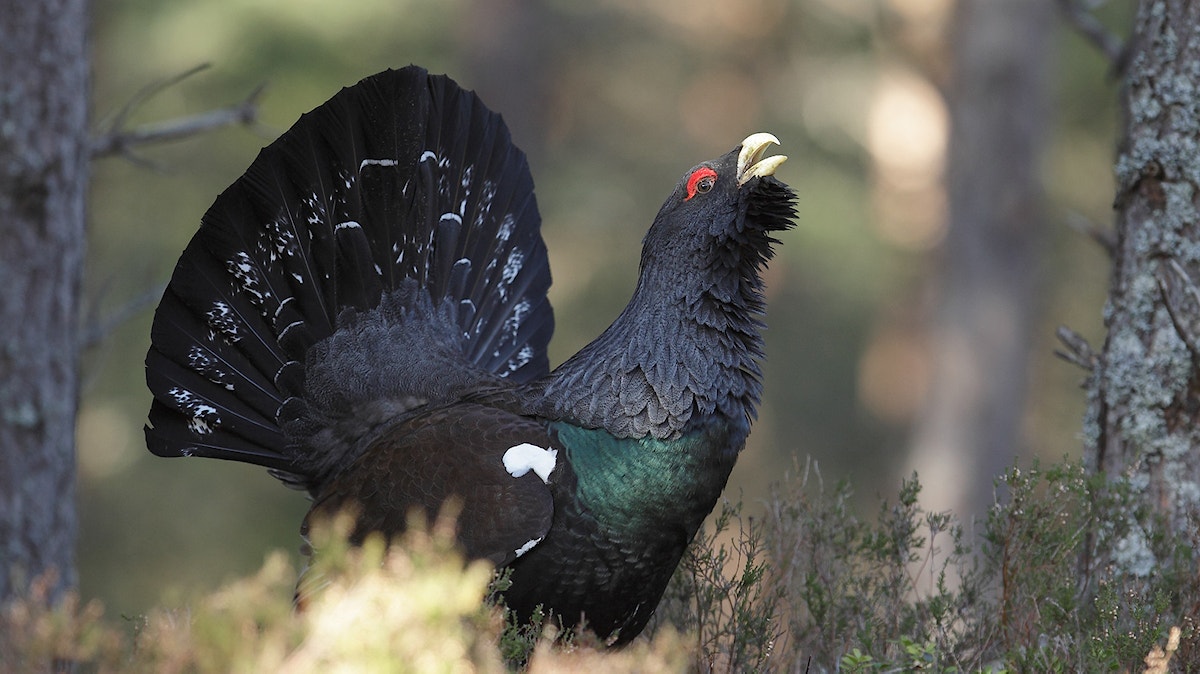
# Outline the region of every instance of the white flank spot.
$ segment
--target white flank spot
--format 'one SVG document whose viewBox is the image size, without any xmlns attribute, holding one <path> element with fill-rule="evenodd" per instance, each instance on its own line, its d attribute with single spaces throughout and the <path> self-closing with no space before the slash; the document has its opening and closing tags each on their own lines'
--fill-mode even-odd
<svg viewBox="0 0 1200 674">
<path fill-rule="evenodd" d="M 530 540 L 519 548 L 514 551 L 516 556 L 519 557 L 526 553 L 543 540 L 544 537 Z"/>
<path fill-rule="evenodd" d="M 355 221 L 347 221 L 337 224 L 335 227 L 335 232 L 344 229 L 361 229 L 361 225 Z"/>
<path fill-rule="evenodd" d="M 370 166 L 393 167 L 398 165 L 397 160 L 391 159 L 364 159 L 360 164 L 359 170 L 361 171 L 365 166 Z M 425 158 L 422 155 L 422 160 Z"/>
<path fill-rule="evenodd" d="M 556 465 L 557 450 L 542 448 L 529 443 L 523 443 L 507 449 L 503 457 L 503 462 L 506 470 L 516 479 L 533 470 L 544 483 L 548 483 L 550 475 Z"/>
</svg>

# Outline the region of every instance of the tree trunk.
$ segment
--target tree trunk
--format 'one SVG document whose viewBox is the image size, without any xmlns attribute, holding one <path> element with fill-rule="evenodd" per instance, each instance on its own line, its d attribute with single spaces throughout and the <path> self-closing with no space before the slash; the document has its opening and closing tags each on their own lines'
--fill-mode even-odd
<svg viewBox="0 0 1200 674">
<path fill-rule="evenodd" d="M 923 478 L 930 508 L 980 514 L 992 503 L 992 480 L 1010 465 L 1023 446 L 1021 430 L 1025 408 L 1030 350 L 1038 306 L 1037 291 L 1046 224 L 1042 212 L 1040 156 L 1047 126 L 1054 6 L 1046 0 L 959 0 L 955 19 L 954 76 L 948 98 L 952 126 L 946 180 L 949 205 L 949 229 L 942 250 L 943 264 L 937 283 L 941 299 L 932 334 L 935 370 L 927 402 L 914 430 L 910 462 Z"/>
<path fill-rule="evenodd" d="M 1089 407 L 1084 426 L 1087 459 L 1093 468 L 1109 475 L 1127 475 L 1144 500 L 1164 515 L 1170 527 L 1182 534 L 1188 516 L 1200 514 L 1200 294 L 1194 285 L 1200 277 L 1200 105 L 1200 3 L 1190 0 L 1142 0 L 1138 5 L 1122 95 L 1125 129 L 1116 166 L 1117 243 L 1108 304 L 1105 308 L 1107 338 L 1088 385 Z M 1128 572 L 1150 572 L 1154 561 L 1143 540 L 1128 540 L 1116 554 Z"/>
<path fill-rule="evenodd" d="M 74 431 L 78 391 L 78 307 L 85 241 L 85 202 L 88 162 L 87 119 L 89 88 L 87 0 L 39 0 L 35 2 L 8 2 L 0 13 L 0 403 L 0 602 L 25 592 L 31 579 L 49 571 L 58 574 L 51 595 L 75 584 L 74 553 L 76 536 Z"/>
</svg>

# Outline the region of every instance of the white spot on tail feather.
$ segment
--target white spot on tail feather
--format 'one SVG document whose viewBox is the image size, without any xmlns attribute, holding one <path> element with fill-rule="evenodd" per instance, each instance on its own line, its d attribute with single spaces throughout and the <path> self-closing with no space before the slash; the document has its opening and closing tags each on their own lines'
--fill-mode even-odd
<svg viewBox="0 0 1200 674">
<path fill-rule="evenodd" d="M 240 288 L 256 306 L 262 307 L 265 300 L 273 294 L 264 288 L 260 278 L 257 265 L 248 253 L 240 250 L 233 259 L 227 261 L 226 265 L 228 270 L 234 277 L 240 286 Z"/>
<path fill-rule="evenodd" d="M 517 249 L 513 249 L 510 253 L 505 263 L 502 273 L 502 281 L 510 285 L 519 273 L 523 265 L 524 257 L 523 253 Z"/>
<path fill-rule="evenodd" d="M 198 373 L 204 376 L 210 381 L 221 386 L 230 391 L 234 391 L 234 385 L 229 379 L 229 375 L 218 366 L 219 361 L 206 350 L 197 345 L 193 345 L 190 349 L 188 355 L 189 366 Z"/>
<path fill-rule="evenodd" d="M 511 339 L 515 339 L 522 324 L 531 307 L 528 299 L 523 299 L 513 306 L 512 312 L 505 320 L 503 327 L 505 334 Z"/>
<path fill-rule="evenodd" d="M 506 470 L 515 478 L 521 477 L 532 470 L 545 483 L 549 483 L 549 477 L 556 465 L 557 450 L 544 448 L 528 443 L 524 443 L 508 448 L 503 457 L 503 463 Z"/>
<path fill-rule="evenodd" d="M 272 319 L 276 321 L 280 318 L 279 317 L 286 305 L 290 302 L 294 301 L 294 297 L 285 297 L 280 303 L 274 312 Z"/>
<path fill-rule="evenodd" d="M 189 366 L 193 369 L 198 371 L 211 366 L 215 363 L 215 359 L 198 346 L 194 345 L 189 350 L 188 356 Z"/>
<path fill-rule="evenodd" d="M 492 202 L 497 191 L 494 182 L 489 179 L 485 179 L 483 183 L 480 198 L 480 209 L 486 212 L 490 210 Z"/>
<path fill-rule="evenodd" d="M 534 355 L 534 349 L 530 346 L 525 344 L 514 357 L 510 358 L 506 365 L 506 370 L 498 375 L 503 378 L 506 377 L 519 369 L 531 361 Z"/>
<path fill-rule="evenodd" d="M 501 221 L 500 227 L 497 229 L 496 239 L 501 242 L 506 242 L 511 236 L 515 227 L 515 219 L 510 212 L 509 214 L 504 215 Z"/>
<path fill-rule="evenodd" d="M 211 434 L 216 427 L 220 425 L 221 421 L 216 408 L 208 404 L 192 392 L 179 387 L 173 387 L 166 392 L 175 402 L 181 412 L 191 417 L 187 422 L 188 428 L 197 435 L 204 435 Z"/>
<path fill-rule="evenodd" d="M 365 166 L 393 167 L 398 165 L 398 161 L 394 159 L 365 159 L 360 162 L 359 170 L 361 171 Z M 422 161 L 426 158 L 422 155 Z M 428 152 L 425 154 L 433 154 Z"/>
<path fill-rule="evenodd" d="M 335 232 L 345 229 L 361 229 L 361 225 L 355 221 L 347 221 L 338 224 L 334 227 Z"/>
<path fill-rule="evenodd" d="M 502 300 L 507 300 L 508 292 L 508 288 L 518 275 L 523 265 L 524 259 L 524 253 L 518 249 L 513 249 L 510 252 L 501 271 L 500 284 L 497 289 Z"/>
<path fill-rule="evenodd" d="M 279 333 L 279 340 L 285 339 L 287 333 L 292 329 L 298 327 L 303 326 L 303 321 L 299 320 L 290 323 L 282 329 Z"/>
<path fill-rule="evenodd" d="M 323 222 L 326 211 L 325 205 L 318 195 L 314 192 L 302 199 L 302 203 L 309 208 L 311 212 L 306 219 L 310 225 L 316 225 Z"/>
<path fill-rule="evenodd" d="M 229 343 L 237 343 L 243 336 L 239 333 L 239 320 L 228 304 L 222 301 L 217 301 L 205 315 L 210 328 L 209 339 L 214 341 L 219 334 Z"/>
<path fill-rule="evenodd" d="M 291 258 L 295 257 L 299 251 L 295 234 L 288 228 L 288 224 L 284 214 L 280 214 L 273 220 L 265 224 L 257 243 L 258 259 L 266 258 L 269 263 L 274 263 L 284 256 Z"/>
</svg>

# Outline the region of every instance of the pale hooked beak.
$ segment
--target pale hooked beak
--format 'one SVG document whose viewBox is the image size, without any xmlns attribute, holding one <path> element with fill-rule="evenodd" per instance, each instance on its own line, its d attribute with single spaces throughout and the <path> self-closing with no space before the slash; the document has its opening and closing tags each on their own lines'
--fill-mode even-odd
<svg viewBox="0 0 1200 674">
<path fill-rule="evenodd" d="M 737 162 L 737 183 L 739 187 L 744 184 L 752 178 L 770 176 L 786 161 L 787 157 L 782 155 L 776 155 L 765 158 L 761 158 L 768 146 L 772 144 L 779 145 L 780 141 L 773 134 L 761 132 L 748 136 L 742 143 Z"/>
</svg>

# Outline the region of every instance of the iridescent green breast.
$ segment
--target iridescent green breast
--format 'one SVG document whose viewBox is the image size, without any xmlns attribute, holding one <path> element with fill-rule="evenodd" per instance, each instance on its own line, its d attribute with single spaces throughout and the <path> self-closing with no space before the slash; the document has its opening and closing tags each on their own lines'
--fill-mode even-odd
<svg viewBox="0 0 1200 674">
<path fill-rule="evenodd" d="M 745 432 L 723 421 L 683 435 L 677 439 L 661 440 L 649 436 L 641 438 L 618 438 L 601 429 L 587 429 L 564 423 L 553 424 L 552 429 L 565 450 L 578 482 L 576 495 L 581 504 L 609 531 L 629 533 L 657 531 L 666 528 L 685 527 L 689 538 L 711 509 L 725 485 L 745 438 Z"/>
</svg>

